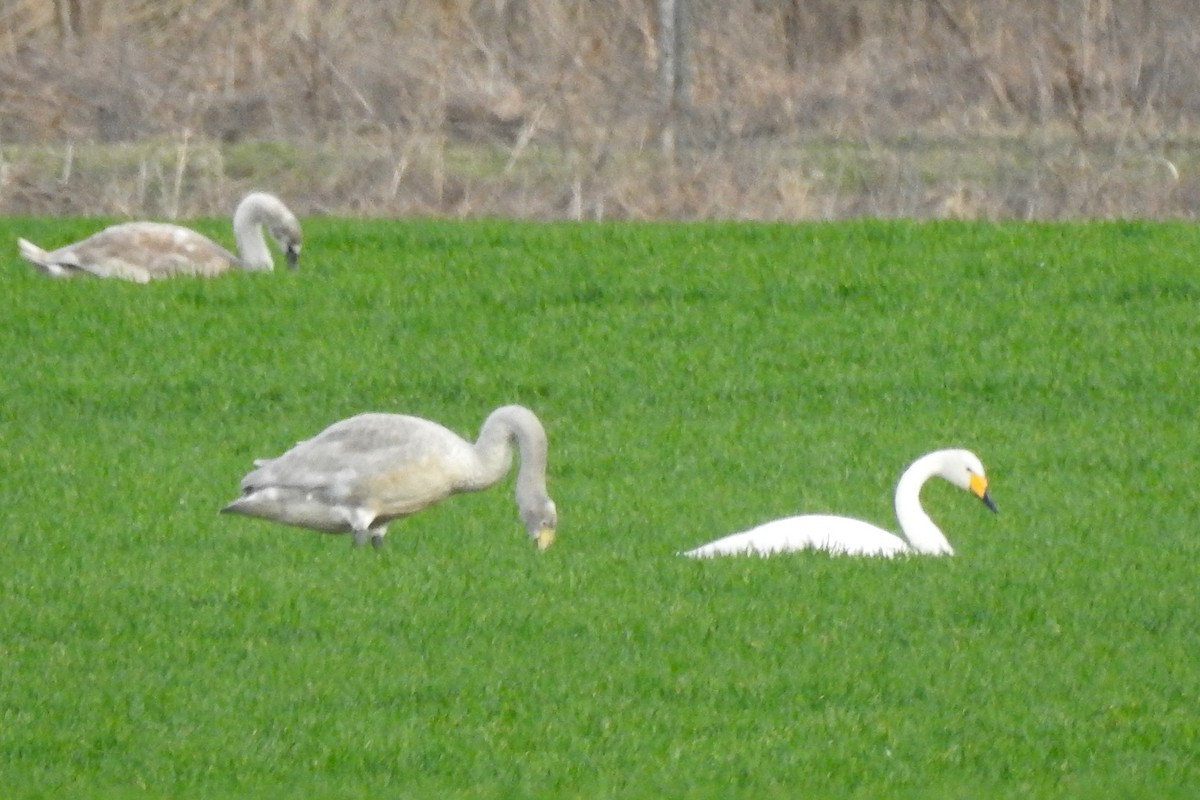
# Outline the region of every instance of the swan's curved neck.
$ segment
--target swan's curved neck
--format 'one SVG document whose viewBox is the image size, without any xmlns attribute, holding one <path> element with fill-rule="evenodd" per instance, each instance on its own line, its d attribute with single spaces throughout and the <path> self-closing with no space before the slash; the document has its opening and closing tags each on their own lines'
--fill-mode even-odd
<svg viewBox="0 0 1200 800">
<path fill-rule="evenodd" d="M 239 257 L 245 270 L 268 271 L 273 270 L 273 259 L 265 240 L 262 226 L 266 210 L 255 195 L 250 195 L 239 204 L 233 218 L 234 233 Z"/>
<path fill-rule="evenodd" d="M 897 486 L 895 497 L 895 511 L 901 530 L 914 551 L 925 554 L 953 554 L 953 549 L 943 533 L 925 512 L 920 502 L 920 490 L 928 479 L 938 473 L 941 455 L 936 453 L 922 457 L 912 464 L 902 475 Z"/>
<path fill-rule="evenodd" d="M 543 426 L 532 412 L 520 406 L 506 406 L 493 411 L 485 421 L 474 447 L 480 466 L 478 478 L 482 486 L 489 486 L 499 481 L 511 466 L 514 439 L 520 453 L 520 466 L 516 482 L 516 496 L 519 504 L 525 499 L 540 499 L 546 496 L 547 439 Z"/>
</svg>

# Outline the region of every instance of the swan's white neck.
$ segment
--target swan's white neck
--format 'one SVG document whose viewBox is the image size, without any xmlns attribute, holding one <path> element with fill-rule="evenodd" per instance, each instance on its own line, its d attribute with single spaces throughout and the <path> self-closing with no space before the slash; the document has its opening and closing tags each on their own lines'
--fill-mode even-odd
<svg viewBox="0 0 1200 800">
<path fill-rule="evenodd" d="M 939 473 L 943 459 L 942 452 L 928 454 L 917 460 L 903 474 L 898 483 L 895 496 L 895 509 L 900 528 L 912 549 L 918 553 L 936 555 L 952 555 L 954 551 L 943 533 L 925 512 L 920 502 L 920 490 L 928 479 Z"/>
<path fill-rule="evenodd" d="M 264 237 L 263 228 L 264 216 L 268 211 L 268 207 L 259 193 L 249 194 L 238 206 L 233 217 L 234 232 L 239 257 L 244 269 L 254 271 L 273 271 L 273 259 Z"/>
</svg>

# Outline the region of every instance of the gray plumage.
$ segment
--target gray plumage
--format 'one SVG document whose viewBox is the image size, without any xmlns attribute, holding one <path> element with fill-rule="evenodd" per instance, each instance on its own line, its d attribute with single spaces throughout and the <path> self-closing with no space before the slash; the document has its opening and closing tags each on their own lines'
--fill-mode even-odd
<svg viewBox="0 0 1200 800">
<path fill-rule="evenodd" d="M 174 224 L 140 221 L 114 225 L 75 243 L 48 252 L 23 238 L 18 239 L 19 254 L 49 277 L 69 277 L 80 275 L 121 279 L 140 283 L 180 275 L 211 277 L 236 269 L 251 271 L 271 271 L 274 263 L 263 233 L 264 226 L 283 251 L 289 268 L 296 268 L 302 241 L 300 225 L 295 216 L 276 196 L 262 192 L 252 192 L 242 199 L 234 214 L 233 223 L 238 252 L 237 256 L 196 231 Z"/>
<path fill-rule="evenodd" d="M 369 540 L 380 547 L 390 521 L 419 511 L 455 493 L 481 490 L 498 482 L 510 469 L 514 447 L 520 451 L 520 467 L 516 481 L 516 500 L 522 522 L 542 551 L 553 544 L 557 522 L 556 507 L 546 492 L 547 436 L 535 413 L 521 406 L 511 404 L 494 410 L 485 421 L 476 443 L 470 443 L 437 423 L 417 417 L 395 414 L 365 413 L 337 422 L 276 458 L 258 460 L 241 482 L 242 495 L 221 510 L 225 513 L 237 513 L 329 533 L 352 533 L 357 545 Z"/>
</svg>

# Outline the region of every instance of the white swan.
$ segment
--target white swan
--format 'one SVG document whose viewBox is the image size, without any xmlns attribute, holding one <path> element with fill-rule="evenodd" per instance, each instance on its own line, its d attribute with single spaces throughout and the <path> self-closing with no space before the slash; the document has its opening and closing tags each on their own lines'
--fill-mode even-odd
<svg viewBox="0 0 1200 800">
<path fill-rule="evenodd" d="M 216 276 L 236 268 L 251 271 L 271 271 L 275 265 L 262 233 L 264 225 L 284 252 L 288 267 L 295 269 L 301 247 L 301 228 L 296 218 L 277 196 L 262 192 L 252 192 L 239 203 L 232 219 L 238 251 L 236 256 L 200 233 L 180 225 L 142 221 L 113 225 L 85 239 L 49 252 L 22 238 L 17 239 L 20 255 L 49 277 L 69 277 L 82 274 L 146 283 L 150 280 L 178 275 Z"/>
<path fill-rule="evenodd" d="M 379 548 L 391 520 L 415 513 L 455 493 L 481 490 L 498 482 L 510 468 L 514 443 L 520 452 L 520 467 L 516 480 L 516 501 L 523 524 L 541 551 L 553 544 L 557 522 L 556 508 L 546 491 L 547 439 L 544 428 L 534 413 L 519 405 L 500 406 L 488 416 L 474 445 L 442 426 L 422 418 L 397 414 L 365 413 L 337 422 L 276 458 L 259 460 L 241 482 L 243 494 L 221 510 L 225 513 L 237 513 L 329 533 L 352 533 L 357 545 L 369 540 Z"/>
<path fill-rule="evenodd" d="M 953 555 L 953 549 L 941 531 L 924 511 L 919 500 L 920 489 L 929 478 L 936 476 L 974 494 L 994 513 L 996 508 L 988 493 L 988 483 L 981 461 L 968 450 L 950 449 L 932 452 L 918 459 L 903 473 L 896 488 L 895 503 L 896 515 L 907 542 L 891 533 L 861 520 L 833 515 L 802 515 L 771 521 L 741 533 L 733 534 L 688 551 L 684 555 L 701 558 L 723 555 L 753 554 L 763 556 L 804 549 L 822 550 L 835 554 L 891 557 L 903 553 L 938 555 Z"/>
</svg>

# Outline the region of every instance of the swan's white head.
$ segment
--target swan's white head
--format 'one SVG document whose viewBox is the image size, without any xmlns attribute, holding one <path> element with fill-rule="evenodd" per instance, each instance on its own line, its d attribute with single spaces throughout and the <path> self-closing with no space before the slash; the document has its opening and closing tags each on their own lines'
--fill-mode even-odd
<svg viewBox="0 0 1200 800">
<path fill-rule="evenodd" d="M 998 510 L 988 494 L 988 480 L 983 466 L 979 458 L 971 452 L 963 449 L 944 450 L 935 474 L 956 486 L 975 495 L 993 512 Z"/>
<path fill-rule="evenodd" d="M 239 204 L 234 215 L 235 234 L 244 237 L 251 227 L 264 226 L 283 251 L 287 265 L 290 269 L 296 269 L 302 244 L 302 233 L 300 223 L 288 207 L 276 196 L 267 192 L 255 191 L 245 196 Z M 243 246 L 239 240 L 239 248 Z"/>
</svg>

